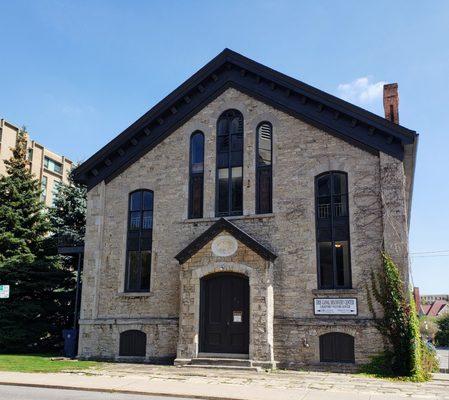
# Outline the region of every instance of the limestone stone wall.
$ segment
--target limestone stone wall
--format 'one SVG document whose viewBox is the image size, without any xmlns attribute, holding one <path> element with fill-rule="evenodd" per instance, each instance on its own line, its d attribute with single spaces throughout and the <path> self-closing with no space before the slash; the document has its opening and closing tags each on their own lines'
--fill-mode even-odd
<svg viewBox="0 0 449 400">
<path fill-rule="evenodd" d="M 119 357 L 119 337 L 121 333 L 127 330 L 139 330 L 145 332 L 147 336 L 146 356 L 144 360 L 138 358 L 137 361 L 162 362 L 173 362 L 176 355 L 176 346 L 178 335 L 178 325 L 176 320 L 144 319 L 129 320 L 111 319 L 109 320 L 85 321 L 80 325 L 80 345 L 83 347 L 79 349 L 81 359 L 101 359 L 121 361 L 135 361 L 130 357 Z"/>
<path fill-rule="evenodd" d="M 310 360 L 312 356 L 288 338 L 306 331 L 304 320 L 320 326 L 324 320 L 313 315 L 313 299 L 320 296 L 337 297 L 357 297 L 359 315 L 349 318 L 348 325 L 371 318 L 365 295 L 365 286 L 371 270 L 378 271 L 381 265 L 380 253 L 384 239 L 395 248 L 397 259 L 405 260 L 399 264 L 406 276 L 406 227 L 403 220 L 402 196 L 395 202 L 395 185 L 402 180 L 402 164 L 387 157 L 387 161 L 395 167 L 395 182 L 387 185 L 388 179 L 381 179 L 381 165 L 386 165 L 378 155 L 365 151 L 234 89 L 228 89 L 174 132 L 166 139 L 107 184 L 101 183 L 89 192 L 83 291 L 81 320 L 85 320 L 80 333 L 96 330 L 93 326 L 105 319 L 140 320 L 155 318 L 174 320 L 179 318 L 182 272 L 174 256 L 211 225 L 215 220 L 215 174 L 216 122 L 221 113 L 230 108 L 237 108 L 244 115 L 244 216 L 230 218 L 237 226 L 274 251 L 278 256 L 273 265 L 274 321 L 291 321 L 293 328 L 285 328 L 285 324 L 275 323 L 275 361 Z M 314 201 L 314 177 L 330 169 L 348 172 L 352 279 L 353 290 L 318 291 Z M 154 190 L 154 217 L 151 292 L 146 294 L 124 294 L 125 257 L 128 193 L 141 188 Z M 263 120 L 273 124 L 273 214 L 255 217 L 255 128 Z M 200 220 L 187 220 L 188 198 L 189 144 L 190 134 L 200 129 L 205 136 L 204 197 L 204 218 Z M 358 327 L 356 346 L 367 348 L 374 345 L 372 329 Z M 81 333 L 80 343 L 81 355 L 94 355 L 98 351 L 93 345 L 83 346 L 87 341 Z M 396 216 L 394 228 L 384 230 L 384 221 L 389 209 Z M 112 341 L 107 347 L 111 354 L 116 351 Z M 400 227 L 400 240 L 392 233 Z M 176 344 L 167 353 L 176 354 Z M 316 345 L 312 336 L 309 343 Z"/>
<path fill-rule="evenodd" d="M 402 273 L 402 277 L 407 287 L 409 278 L 408 269 L 409 258 L 408 241 L 408 224 L 407 205 L 408 199 L 405 191 L 406 185 L 406 180 L 403 163 L 396 159 L 386 154 L 380 154 L 380 173 L 381 179 L 380 183 L 381 191 L 381 198 L 383 214 L 382 218 L 384 226 L 383 234 L 383 238 L 385 245 L 385 249 L 399 267 Z"/>
<path fill-rule="evenodd" d="M 332 332 L 339 332 L 348 334 L 354 337 L 355 345 L 355 364 L 358 365 L 369 362 L 371 357 L 379 353 L 379 349 L 383 348 L 383 339 L 370 320 L 335 318 L 328 317 L 316 320 L 304 319 L 275 319 L 274 328 L 275 336 L 275 355 L 277 362 L 277 366 L 283 368 L 299 368 L 305 366 L 315 366 L 319 365 L 319 337 L 324 334 Z"/>
</svg>

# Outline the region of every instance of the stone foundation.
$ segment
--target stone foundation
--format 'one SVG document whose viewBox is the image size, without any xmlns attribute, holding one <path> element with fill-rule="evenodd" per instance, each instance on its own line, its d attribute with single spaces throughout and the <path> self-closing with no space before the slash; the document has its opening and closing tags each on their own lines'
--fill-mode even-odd
<svg viewBox="0 0 449 400">
<path fill-rule="evenodd" d="M 176 348 L 178 336 L 178 322 L 176 319 L 170 320 L 144 320 L 140 321 L 134 320 L 111 320 L 100 321 L 80 321 L 80 330 L 79 341 L 80 345 L 78 353 L 80 359 L 98 359 L 133 362 L 168 363 L 172 363 L 176 355 Z M 146 353 L 146 357 L 119 357 L 119 336 L 121 332 L 134 329 L 145 332 L 147 338 Z"/>
<path fill-rule="evenodd" d="M 275 340 L 275 356 L 278 367 L 296 369 L 308 366 L 314 369 L 319 369 L 328 368 L 332 370 L 339 370 L 342 365 L 331 363 L 320 363 L 319 337 L 324 334 L 332 332 L 339 332 L 348 334 L 354 337 L 355 359 L 355 364 L 343 364 L 346 370 L 348 367 L 352 370 L 359 365 L 369 362 L 371 357 L 379 353 L 383 347 L 383 342 L 381 336 L 375 327 L 372 320 L 360 320 L 341 318 L 328 318 L 305 319 L 275 318 L 274 324 Z"/>
</svg>

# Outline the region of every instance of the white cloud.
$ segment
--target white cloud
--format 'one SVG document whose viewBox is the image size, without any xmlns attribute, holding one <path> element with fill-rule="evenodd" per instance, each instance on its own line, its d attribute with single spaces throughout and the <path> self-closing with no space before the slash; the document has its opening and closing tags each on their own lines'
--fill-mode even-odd
<svg viewBox="0 0 449 400">
<path fill-rule="evenodd" d="M 360 77 L 349 83 L 343 83 L 338 85 L 338 90 L 339 96 L 345 100 L 355 103 L 362 104 L 370 104 L 382 98 L 383 92 L 383 86 L 386 82 L 382 81 L 372 82 L 370 77 L 364 76 L 366 77 Z"/>
</svg>

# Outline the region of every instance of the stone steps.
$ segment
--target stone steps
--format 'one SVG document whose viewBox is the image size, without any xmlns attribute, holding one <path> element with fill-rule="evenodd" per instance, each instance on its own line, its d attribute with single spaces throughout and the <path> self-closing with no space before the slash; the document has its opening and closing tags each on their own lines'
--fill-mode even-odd
<svg viewBox="0 0 449 400">
<path fill-rule="evenodd" d="M 260 372 L 263 370 L 259 367 L 242 367 L 238 366 L 218 365 L 211 365 L 203 364 L 197 365 L 187 364 L 189 365 L 184 365 L 183 368 L 206 369 L 219 369 L 237 371 L 245 371 Z"/>
<path fill-rule="evenodd" d="M 261 368 L 252 366 L 252 361 L 248 359 L 234 358 L 210 357 L 200 357 L 192 359 L 188 365 L 185 365 L 186 367 L 195 368 L 226 369 L 238 370 L 247 371 L 260 371 Z"/>
<path fill-rule="evenodd" d="M 248 359 L 226 358 L 212 357 L 200 357 L 191 359 L 191 365 L 221 365 L 225 366 L 246 367 L 252 367 L 252 362 Z"/>
</svg>

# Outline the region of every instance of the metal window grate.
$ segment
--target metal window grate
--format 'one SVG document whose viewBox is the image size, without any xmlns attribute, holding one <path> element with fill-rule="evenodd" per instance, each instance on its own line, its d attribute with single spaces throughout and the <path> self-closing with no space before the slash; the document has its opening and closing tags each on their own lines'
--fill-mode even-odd
<svg viewBox="0 0 449 400">
<path fill-rule="evenodd" d="M 119 355 L 122 356 L 145 357 L 146 353 L 146 333 L 138 330 L 129 330 L 121 333 L 120 336 L 120 340 Z"/>
</svg>

